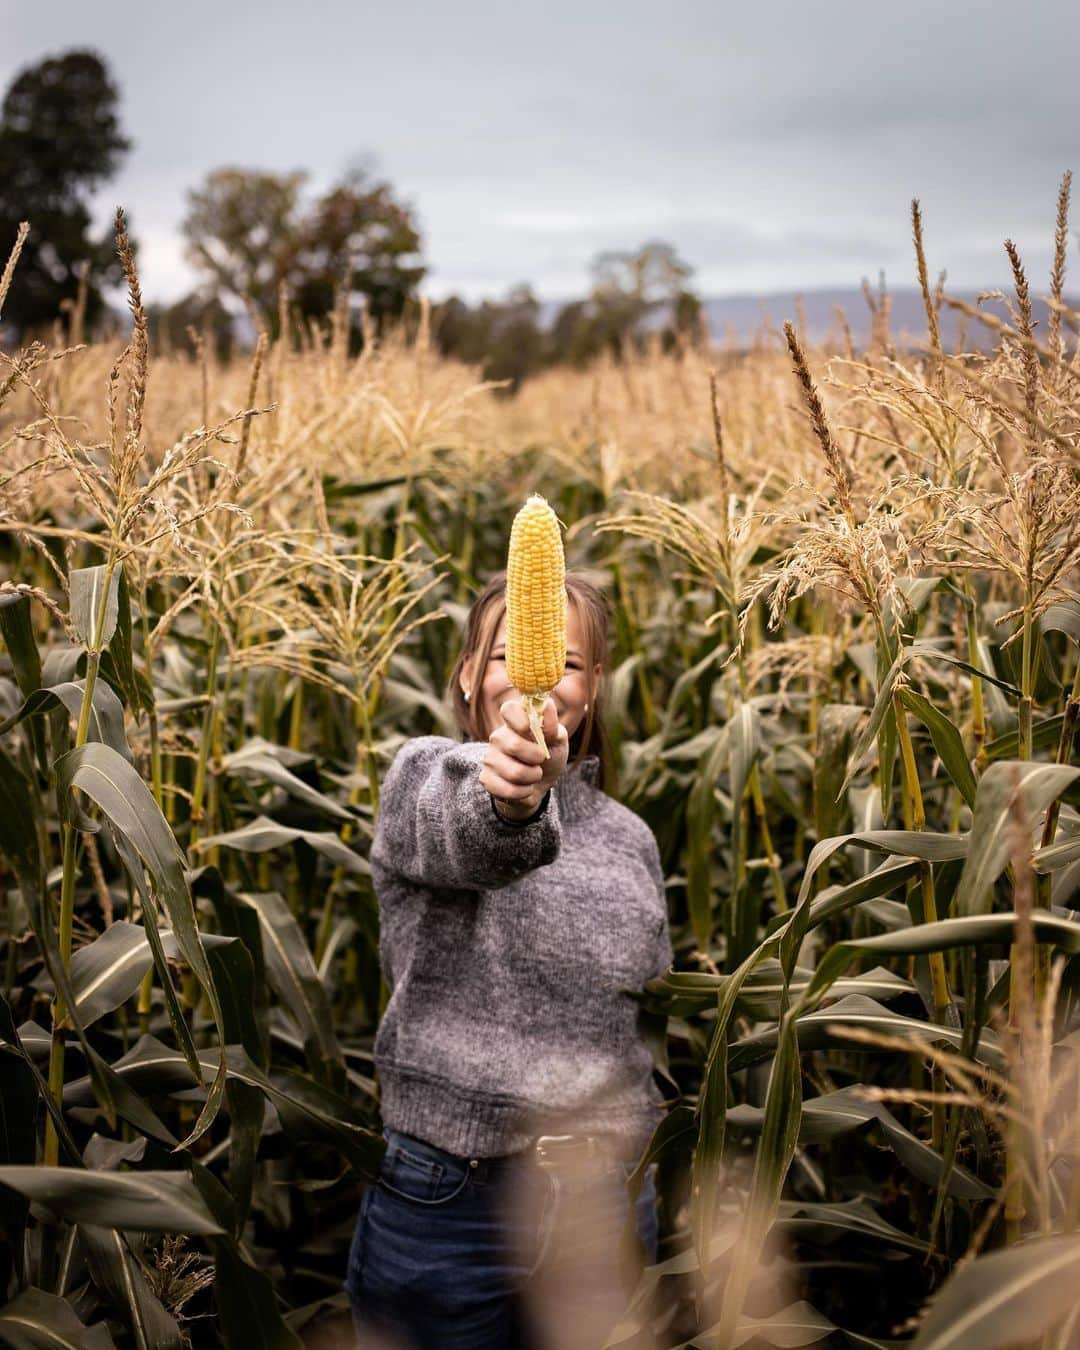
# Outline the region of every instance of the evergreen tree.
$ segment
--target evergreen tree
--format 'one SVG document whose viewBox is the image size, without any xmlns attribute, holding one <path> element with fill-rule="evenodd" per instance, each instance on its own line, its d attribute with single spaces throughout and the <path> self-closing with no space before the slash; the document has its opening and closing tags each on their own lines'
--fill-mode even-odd
<svg viewBox="0 0 1080 1350">
<path fill-rule="evenodd" d="M 91 238 L 89 201 L 93 191 L 113 174 L 131 142 L 122 134 L 117 114 L 118 93 L 101 58 L 90 50 L 75 50 L 22 69 L 8 90 L 0 108 L 0 258 L 5 257 L 14 243 L 19 221 L 28 220 L 31 229 L 4 310 L 3 321 L 13 327 L 17 340 L 47 327 L 61 312 L 64 302 L 76 300 L 80 264 L 89 263 L 85 318 L 91 326 L 104 309 L 102 286 L 119 284 L 123 275 L 110 228 L 98 239 Z"/>
</svg>

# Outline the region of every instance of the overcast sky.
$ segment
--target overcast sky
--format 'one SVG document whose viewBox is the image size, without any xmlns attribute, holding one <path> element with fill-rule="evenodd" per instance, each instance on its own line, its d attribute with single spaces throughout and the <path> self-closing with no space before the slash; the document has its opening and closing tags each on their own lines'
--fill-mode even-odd
<svg viewBox="0 0 1080 1350">
<path fill-rule="evenodd" d="M 633 248 L 653 236 L 670 240 L 696 271 L 694 285 L 709 296 L 857 284 L 883 267 L 893 287 L 914 283 L 909 217 L 911 196 L 921 198 L 931 272 L 946 268 L 953 288 L 1005 284 L 1008 274 L 1001 242 L 1011 235 L 1022 252 L 1035 293 L 1046 291 L 1058 184 L 1065 169 L 1077 171 L 1073 219 L 1080 230 L 1080 9 L 1074 0 L 910 0 L 886 5 L 869 0 L 711 0 L 453 0 L 404 0 L 375 6 L 362 0 L 265 0 L 260 6 L 205 0 L 51 0 L 3 6 L 0 81 L 4 89 L 23 66 L 80 45 L 103 54 L 121 91 L 120 116 L 135 146 L 94 205 L 102 228 L 122 203 L 138 242 L 144 294 L 157 301 L 177 298 L 197 280 L 184 260 L 179 228 L 187 191 L 217 166 L 310 171 L 310 192 L 326 189 L 354 160 L 367 158 L 415 210 L 423 236 L 430 295 L 498 296 L 517 281 L 530 281 L 543 299 L 584 293 L 591 256 L 604 248 Z M 1074 233 L 1070 290 L 1080 282 Z"/>
</svg>

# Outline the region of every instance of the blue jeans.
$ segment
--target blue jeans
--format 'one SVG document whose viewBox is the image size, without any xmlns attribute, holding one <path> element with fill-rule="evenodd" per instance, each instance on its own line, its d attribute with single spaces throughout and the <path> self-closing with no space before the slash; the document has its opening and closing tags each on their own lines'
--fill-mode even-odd
<svg viewBox="0 0 1080 1350">
<path fill-rule="evenodd" d="M 540 1343 L 539 1320 L 565 1317 L 574 1337 L 560 1325 L 544 1326 L 543 1344 L 591 1344 L 587 1328 L 596 1327 L 595 1345 L 600 1346 L 629 1299 L 636 1271 L 620 1262 L 619 1241 L 629 1211 L 625 1182 L 634 1164 L 614 1161 L 587 1174 L 547 1173 L 522 1156 L 468 1160 L 393 1129 L 383 1129 L 387 1144 L 377 1181 L 365 1190 L 350 1250 L 347 1281 L 359 1346 L 376 1350 L 529 1350 Z M 649 1264 L 656 1262 L 657 1230 L 655 1167 L 647 1169 L 635 1212 L 635 1227 Z"/>
</svg>

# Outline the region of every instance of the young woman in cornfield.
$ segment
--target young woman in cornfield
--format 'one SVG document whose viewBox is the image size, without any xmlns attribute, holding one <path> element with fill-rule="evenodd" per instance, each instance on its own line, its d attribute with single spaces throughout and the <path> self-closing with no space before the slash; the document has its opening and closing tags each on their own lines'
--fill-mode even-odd
<svg viewBox="0 0 1080 1350">
<path fill-rule="evenodd" d="M 507 592 L 515 586 L 513 545 L 508 574 L 496 573 L 475 600 L 448 692 L 465 742 L 434 735 L 413 738 L 396 754 L 381 796 L 371 859 L 381 918 L 381 955 L 391 992 L 374 1046 L 386 1147 L 377 1181 L 365 1191 L 349 1258 L 347 1282 L 361 1345 L 405 1345 L 457 1350 L 537 1345 L 600 1346 L 619 1316 L 643 1258 L 656 1261 L 655 1163 L 647 1167 L 636 1202 L 626 1187 L 658 1122 L 663 1104 L 630 994 L 671 964 L 672 952 L 657 844 L 643 820 L 604 791 L 607 750 L 601 687 L 607 644 L 607 613 L 603 593 L 578 574 L 558 575 L 565 613 L 565 665 L 533 727 L 521 697 L 527 678 L 514 668 L 514 603 L 507 618 Z M 541 621 L 533 635 L 541 644 L 551 636 Z"/>
</svg>

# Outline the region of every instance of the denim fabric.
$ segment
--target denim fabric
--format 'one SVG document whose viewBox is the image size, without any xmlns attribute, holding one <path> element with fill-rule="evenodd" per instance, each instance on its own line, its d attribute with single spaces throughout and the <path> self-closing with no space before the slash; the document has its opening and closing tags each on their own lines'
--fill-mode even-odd
<svg viewBox="0 0 1080 1350">
<path fill-rule="evenodd" d="M 570 1314 L 574 1299 L 584 1299 L 609 1329 L 631 1293 L 617 1267 L 619 1239 L 628 1213 L 625 1181 L 634 1164 L 614 1162 L 601 1174 L 586 1176 L 546 1173 L 522 1158 L 480 1158 L 476 1164 L 394 1129 L 383 1129 L 387 1144 L 378 1179 L 364 1193 L 349 1255 L 347 1284 L 359 1346 L 381 1350 L 529 1350 L 536 1343 L 531 1335 L 530 1291 L 544 1306 L 561 1305 Z M 650 1265 L 656 1262 L 657 1231 L 655 1164 L 647 1170 L 636 1207 L 636 1228 Z"/>
</svg>

